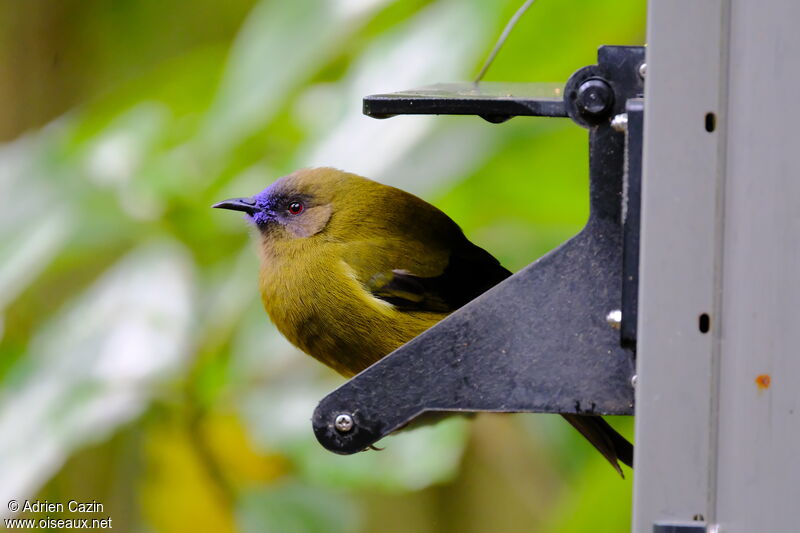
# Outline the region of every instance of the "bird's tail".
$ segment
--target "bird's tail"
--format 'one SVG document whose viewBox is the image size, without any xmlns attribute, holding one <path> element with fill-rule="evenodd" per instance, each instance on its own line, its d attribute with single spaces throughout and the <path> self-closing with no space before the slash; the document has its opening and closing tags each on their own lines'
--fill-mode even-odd
<svg viewBox="0 0 800 533">
<path fill-rule="evenodd" d="M 615 430 L 600 416 L 595 416 L 568 414 L 561 415 L 575 428 L 606 458 L 622 477 L 625 477 L 618 462 L 622 462 L 629 467 L 633 467 L 633 445 Z"/>
</svg>

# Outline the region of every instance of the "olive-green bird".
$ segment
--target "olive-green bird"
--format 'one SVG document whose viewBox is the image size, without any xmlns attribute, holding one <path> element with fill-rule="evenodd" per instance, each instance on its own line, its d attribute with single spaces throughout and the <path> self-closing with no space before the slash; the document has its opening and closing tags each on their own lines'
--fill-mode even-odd
<svg viewBox="0 0 800 533">
<path fill-rule="evenodd" d="M 511 275 L 492 255 L 469 241 L 454 221 L 434 206 L 405 191 L 332 168 L 302 169 L 282 178 L 256 196 L 222 201 L 213 207 L 243 211 L 259 230 L 261 259 L 260 288 L 265 309 L 280 332 L 298 348 L 347 377 L 356 374 L 443 319 L 447 315 Z M 562 415 L 601 452 L 621 474 L 617 460 L 632 466 L 633 446 L 598 416 Z"/>
</svg>

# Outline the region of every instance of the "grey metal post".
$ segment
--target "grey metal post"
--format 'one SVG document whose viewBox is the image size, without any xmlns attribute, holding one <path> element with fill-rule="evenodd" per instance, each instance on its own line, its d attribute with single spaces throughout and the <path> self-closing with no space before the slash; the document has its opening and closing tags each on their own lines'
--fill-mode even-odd
<svg viewBox="0 0 800 533">
<path fill-rule="evenodd" d="M 800 386 L 800 172 L 797 165 L 800 143 L 798 99 L 800 84 L 800 3 L 796 0 L 654 0 L 649 3 L 639 308 L 636 444 L 633 532 L 650 533 L 657 522 L 707 524 L 710 532 L 743 533 L 800 531 Z"/>
</svg>

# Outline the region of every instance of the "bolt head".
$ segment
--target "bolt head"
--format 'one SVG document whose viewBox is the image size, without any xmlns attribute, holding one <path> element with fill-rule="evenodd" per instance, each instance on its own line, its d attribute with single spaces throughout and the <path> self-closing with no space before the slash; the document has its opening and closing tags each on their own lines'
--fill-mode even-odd
<svg viewBox="0 0 800 533">
<path fill-rule="evenodd" d="M 647 65 L 647 64 L 643 62 L 639 65 L 638 72 L 639 76 L 643 79 L 646 77 Z"/>
<path fill-rule="evenodd" d="M 614 97 L 612 89 L 604 80 L 594 78 L 584 81 L 577 90 L 576 103 L 578 109 L 582 114 L 597 117 L 609 111 L 613 105 Z"/>
<path fill-rule="evenodd" d="M 627 130 L 628 121 L 628 117 L 627 113 L 620 113 L 622 114 L 615 115 L 611 122 L 611 126 L 614 130 L 618 132 L 623 133 Z"/>
<path fill-rule="evenodd" d="M 334 426 L 337 431 L 341 433 L 346 433 L 352 430 L 354 425 L 354 422 L 351 415 L 344 413 L 337 415 L 334 422 Z"/>
<path fill-rule="evenodd" d="M 606 323 L 614 329 L 620 329 L 622 317 L 621 310 L 617 309 L 618 310 L 613 310 L 609 312 L 606 316 Z"/>
</svg>

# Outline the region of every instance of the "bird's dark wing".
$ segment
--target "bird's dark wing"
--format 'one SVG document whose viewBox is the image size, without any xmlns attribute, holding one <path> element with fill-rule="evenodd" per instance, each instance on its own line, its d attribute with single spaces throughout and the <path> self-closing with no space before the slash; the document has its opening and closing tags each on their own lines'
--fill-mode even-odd
<svg viewBox="0 0 800 533">
<path fill-rule="evenodd" d="M 444 313 L 452 312 L 511 275 L 492 255 L 465 239 L 458 248 L 450 252 L 446 265 L 440 274 L 433 276 L 421 276 L 411 270 L 399 268 L 376 273 L 367 280 L 366 287 L 374 296 L 390 303 L 399 309 L 410 311 L 426 311 Z"/>
</svg>

